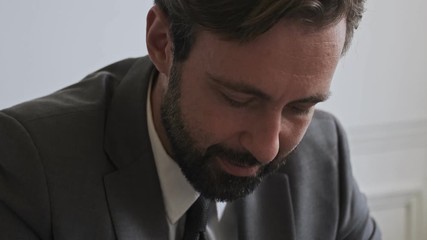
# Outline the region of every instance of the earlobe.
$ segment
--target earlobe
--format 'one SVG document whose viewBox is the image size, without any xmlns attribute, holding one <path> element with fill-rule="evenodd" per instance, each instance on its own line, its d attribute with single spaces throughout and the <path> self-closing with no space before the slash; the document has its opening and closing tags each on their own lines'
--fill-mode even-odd
<svg viewBox="0 0 427 240">
<path fill-rule="evenodd" d="M 164 74 L 168 77 L 171 65 L 173 61 L 172 42 L 169 30 L 169 23 L 168 19 L 162 10 L 157 6 L 153 6 L 148 13 L 147 17 L 146 44 L 149 56 L 153 63 L 156 67 L 159 72 Z"/>
</svg>

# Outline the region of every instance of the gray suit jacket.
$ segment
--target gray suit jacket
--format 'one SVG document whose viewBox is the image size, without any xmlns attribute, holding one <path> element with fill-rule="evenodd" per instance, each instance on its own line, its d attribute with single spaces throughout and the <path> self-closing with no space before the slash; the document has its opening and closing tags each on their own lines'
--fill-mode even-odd
<svg viewBox="0 0 427 240">
<path fill-rule="evenodd" d="M 101 239 L 137 240 L 142 239 L 167 240 L 168 230 L 162 196 L 147 131 L 145 110 L 149 75 L 155 69 L 146 56 L 140 59 L 128 59 L 109 66 L 90 75 L 80 82 L 50 95 L 0 111 L 0 239 L 51 239 L 64 240 Z M 369 214 L 365 199 L 358 189 L 352 176 L 344 133 L 335 119 L 329 114 L 317 111 L 306 135 L 283 169 L 269 177 L 249 196 L 234 202 L 238 221 L 238 232 L 240 240 L 317 240 L 339 239 L 351 240 L 380 239 L 380 234 Z"/>
</svg>

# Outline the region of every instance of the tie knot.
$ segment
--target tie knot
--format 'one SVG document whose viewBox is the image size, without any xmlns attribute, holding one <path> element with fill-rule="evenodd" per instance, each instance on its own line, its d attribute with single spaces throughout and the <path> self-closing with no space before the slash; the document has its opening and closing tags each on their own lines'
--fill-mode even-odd
<svg viewBox="0 0 427 240">
<path fill-rule="evenodd" d="M 200 240 L 204 239 L 204 233 L 206 229 L 206 226 L 208 218 L 208 212 L 211 201 L 201 196 L 192 205 L 187 212 L 186 217 L 184 233 L 184 240 Z"/>
</svg>

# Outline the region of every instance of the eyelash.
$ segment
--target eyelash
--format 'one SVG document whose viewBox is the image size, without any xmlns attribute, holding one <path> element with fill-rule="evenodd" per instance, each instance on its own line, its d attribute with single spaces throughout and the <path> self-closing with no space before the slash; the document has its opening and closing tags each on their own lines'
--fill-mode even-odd
<svg viewBox="0 0 427 240">
<path fill-rule="evenodd" d="M 307 108 L 291 107 L 290 106 L 291 111 L 296 114 L 298 115 L 302 115 L 301 116 L 309 114 L 312 108 L 312 107 Z"/>
<path fill-rule="evenodd" d="M 221 94 L 226 101 L 233 107 L 237 108 L 241 108 L 245 107 L 249 104 L 250 100 L 245 101 L 243 102 L 237 101 L 230 97 L 224 93 L 221 93 Z M 294 106 L 289 106 L 289 108 L 292 112 L 293 113 L 299 116 L 303 116 L 309 114 L 312 108 L 313 107 L 303 108 L 302 108 Z"/>
<path fill-rule="evenodd" d="M 250 102 L 248 101 L 242 102 L 234 100 L 234 99 L 223 93 L 221 93 L 223 97 L 232 107 L 241 108 L 247 106 L 247 104 Z"/>
</svg>

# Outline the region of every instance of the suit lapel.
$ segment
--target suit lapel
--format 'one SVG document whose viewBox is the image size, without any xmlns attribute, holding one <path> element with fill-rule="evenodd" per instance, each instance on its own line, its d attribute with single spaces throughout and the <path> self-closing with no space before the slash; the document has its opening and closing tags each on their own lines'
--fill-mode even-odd
<svg viewBox="0 0 427 240">
<path fill-rule="evenodd" d="M 162 197 L 157 178 L 155 169 L 151 168 L 147 169 L 143 161 L 136 161 L 128 167 L 105 177 L 105 184 L 108 202 L 110 208 L 111 214 L 117 237 L 120 240 L 149 239 L 168 240 L 168 229 Z"/>
<path fill-rule="evenodd" d="M 104 177 L 107 199 L 116 235 L 119 240 L 149 239 L 168 240 L 168 229 L 162 195 L 153 156 L 146 123 L 146 103 L 149 80 L 153 71 L 152 63 L 145 57 L 136 62 L 116 87 L 107 118 L 105 137 L 105 149 L 108 155 L 118 170 Z"/>
<path fill-rule="evenodd" d="M 251 194 L 243 199 L 239 200 L 235 203 L 238 214 L 238 230 L 239 240 L 257 240 L 261 239 L 278 240 L 295 240 L 295 234 L 294 217 L 291 197 L 287 175 L 280 173 L 272 175 L 264 180 L 256 190 Z"/>
</svg>

